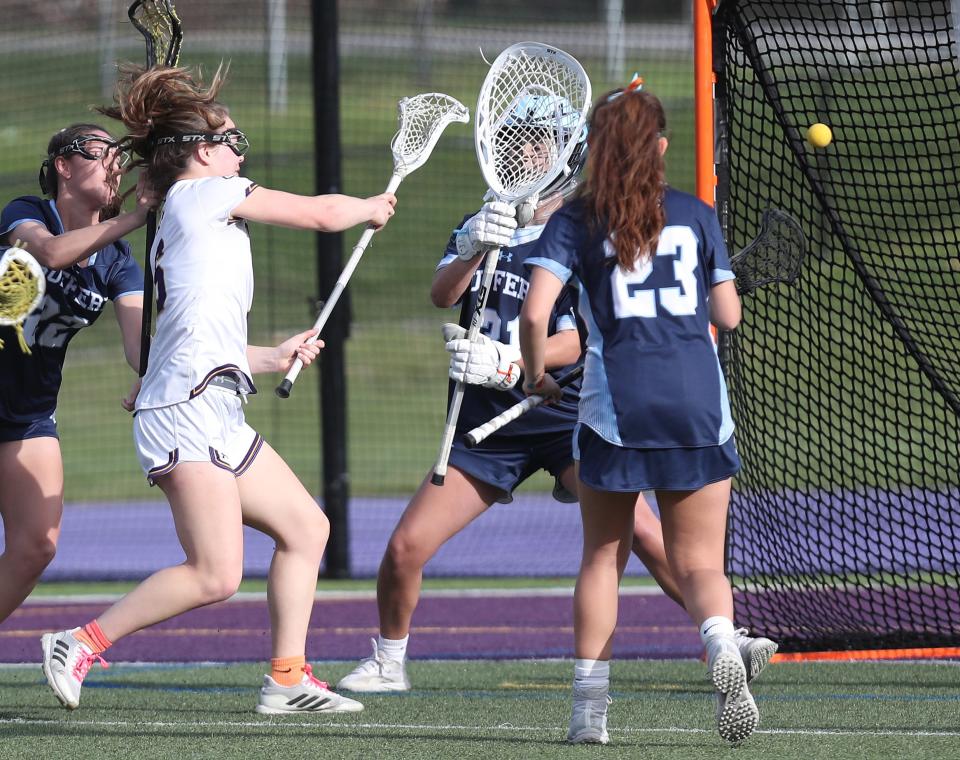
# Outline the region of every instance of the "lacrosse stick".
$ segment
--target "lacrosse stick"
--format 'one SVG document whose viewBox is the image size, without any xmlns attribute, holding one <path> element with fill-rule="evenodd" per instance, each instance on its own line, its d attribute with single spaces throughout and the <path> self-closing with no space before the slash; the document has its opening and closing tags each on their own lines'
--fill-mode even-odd
<svg viewBox="0 0 960 760">
<path fill-rule="evenodd" d="M 482 174 L 495 199 L 517 207 L 546 188 L 565 171 L 569 171 L 568 162 L 579 141 L 591 102 L 591 84 L 583 68 L 574 58 L 560 50 L 538 43 L 524 42 L 509 47 L 500 54 L 491 66 L 480 91 L 475 120 L 475 145 Z M 431 480 L 434 485 L 443 485 L 465 387 L 463 382 L 456 382 L 453 392 L 438 457 Z M 501 251 L 497 247 L 486 254 L 481 282 L 467 337 L 471 342 L 475 342 L 481 326 L 483 313 Z"/>
<path fill-rule="evenodd" d="M 542 405 L 545 401 L 545 396 L 531 395 L 507 409 L 495 417 L 464 434 L 464 443 L 469 448 L 474 448 L 490 436 L 529 411 Z M 561 387 L 567 386 L 582 376 L 584 369 L 582 364 L 558 379 L 557 384 Z"/>
<path fill-rule="evenodd" d="M 791 284 L 798 278 L 807 249 L 807 242 L 799 223 L 786 212 L 771 208 L 764 212 L 759 233 L 756 238 L 730 259 L 731 267 L 736 277 L 737 292 L 743 296 L 764 285 L 777 282 Z"/>
<path fill-rule="evenodd" d="M 183 37 L 182 26 L 171 0 L 135 0 L 128 10 L 128 16 L 132 24 L 144 37 L 146 45 L 146 67 L 150 68 L 160 63 L 168 67 L 177 65 Z M 157 215 L 155 210 L 150 210 L 147 215 L 144 272 L 144 299 L 141 328 L 141 341 L 139 365 L 139 374 L 142 378 L 146 374 L 150 347 L 154 286 L 153 272 L 150 263 L 150 256 L 156 234 Z"/>
<path fill-rule="evenodd" d="M 456 99 L 442 93 L 426 93 L 403 99 L 398 102 L 399 128 L 391 142 L 394 163 L 393 172 L 385 192 L 394 193 L 404 178 L 426 162 L 445 128 L 453 122 L 466 123 L 470 120 L 468 109 Z M 311 344 L 315 342 L 331 314 L 376 230 L 370 225 L 364 232 L 339 277 L 313 327 L 314 336 L 306 342 Z M 288 398 L 293 385 L 303 366 L 298 357 L 275 391 L 280 398 Z"/>
<path fill-rule="evenodd" d="M 26 354 L 31 354 L 23 333 L 23 323 L 31 312 L 38 306 L 45 292 L 45 276 L 38 262 L 18 242 L 6 250 L 0 258 L 0 326 L 13 326 L 17 334 L 21 350 Z M 5 343 L 0 338 L 0 350 Z"/>
</svg>

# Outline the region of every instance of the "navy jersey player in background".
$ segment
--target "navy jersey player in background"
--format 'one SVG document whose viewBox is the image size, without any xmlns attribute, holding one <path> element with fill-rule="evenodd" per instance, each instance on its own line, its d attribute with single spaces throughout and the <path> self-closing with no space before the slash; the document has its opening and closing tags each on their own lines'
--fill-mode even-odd
<svg viewBox="0 0 960 760">
<path fill-rule="evenodd" d="M 404 691 L 411 688 L 405 665 L 411 619 L 419 599 L 423 568 L 440 547 L 496 502 L 509 502 L 514 488 L 539 469 L 547 470 L 556 478 L 555 498 L 576 502 L 571 435 L 577 418 L 579 384 L 568 385 L 558 403 L 528 412 L 472 450 L 462 444 L 462 434 L 524 399 L 519 384 L 519 313 L 530 283 L 526 264 L 549 217 L 575 188 L 586 156 L 584 135 L 570 163 L 569 172 L 543 193 L 529 224 L 518 229 L 513 207 L 496 201 L 465 217 L 450 240 L 435 273 L 430 296 L 435 305 L 444 309 L 461 302 L 461 322 L 466 324 L 475 307 L 480 282 L 482 254 L 494 247 L 503 246 L 484 314 L 481 340 L 471 347 L 462 325 L 445 325 L 446 349 L 451 352 L 450 378 L 467 384 L 444 486 L 432 485 L 429 472 L 406 508 L 391 537 L 379 569 L 377 589 L 380 635 L 373 643 L 373 653 L 337 684 L 340 689 L 363 692 Z M 547 369 L 559 376 L 580 362 L 582 347 L 574 311 L 573 288 L 567 288 L 549 311 L 545 360 Z M 667 566 L 659 521 L 641 495 L 637 500 L 632 542 L 635 551 L 666 592 L 680 604 L 680 594 Z"/>
<path fill-rule="evenodd" d="M 60 130 L 50 139 L 40 175 L 41 189 L 50 198 L 20 197 L 6 204 L 0 215 L 0 244 L 10 245 L 19 239 L 43 267 L 46 280 L 46 295 L 24 324 L 24 335 L 31 354 L 10 349 L 0 351 L 0 513 L 3 517 L 5 550 L 0 559 L 0 621 L 5 620 L 30 592 L 55 554 L 63 507 L 63 467 L 54 416 L 67 347 L 74 335 L 99 317 L 108 301 L 113 301 L 127 360 L 136 371 L 139 351 L 143 275 L 122 237 L 145 223 L 150 198 L 141 191 L 135 211 L 118 215 L 121 158 L 109 133 L 95 124 L 76 124 Z"/>
<path fill-rule="evenodd" d="M 706 649 L 709 673 L 717 692 L 716 717 L 721 737 L 736 744 L 755 730 L 760 716 L 746 683 L 748 674 L 734 635 L 732 590 L 724 571 L 724 537 L 732 477 L 740 469 L 725 385 L 709 325 L 732 331 L 739 324 L 741 309 L 717 217 L 709 205 L 665 185 L 663 154 L 667 146 L 664 108 L 635 81 L 597 102 L 591 117 L 586 192 L 552 216 L 531 259 L 531 284 L 520 319 L 520 344 L 526 371 L 524 390 L 560 400 L 562 393 L 549 373 L 548 328 L 554 303 L 572 279 L 580 289 L 580 310 L 589 330 L 575 446 L 584 537 L 584 553 L 574 601 L 576 664 L 569 741 L 605 743 L 611 649 L 617 616 L 618 584 L 630 551 L 634 504 L 639 492 L 655 490 L 669 565 Z"/>
</svg>

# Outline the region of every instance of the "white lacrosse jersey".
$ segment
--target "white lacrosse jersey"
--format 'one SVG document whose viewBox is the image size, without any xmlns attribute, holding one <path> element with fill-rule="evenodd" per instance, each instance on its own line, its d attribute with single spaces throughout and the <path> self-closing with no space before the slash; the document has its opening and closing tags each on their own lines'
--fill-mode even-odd
<svg viewBox="0 0 960 760">
<path fill-rule="evenodd" d="M 254 285 L 250 242 L 245 221 L 231 217 L 232 212 L 257 186 L 248 179 L 238 177 L 211 177 L 176 181 L 166 195 L 163 213 L 149 260 L 153 270 L 157 302 L 156 332 L 150 348 L 148 367 L 137 402 L 137 409 L 158 408 L 194 398 L 218 375 L 236 375 L 245 391 L 254 392 L 247 356 L 247 316 L 252 304 Z"/>
</svg>

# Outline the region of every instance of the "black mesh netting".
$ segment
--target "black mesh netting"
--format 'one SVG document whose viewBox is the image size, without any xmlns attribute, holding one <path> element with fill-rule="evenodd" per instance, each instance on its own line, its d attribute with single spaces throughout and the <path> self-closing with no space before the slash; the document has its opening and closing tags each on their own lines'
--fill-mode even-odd
<svg viewBox="0 0 960 760">
<path fill-rule="evenodd" d="M 955 645 L 960 637 L 960 482 L 958 414 L 960 407 L 960 89 L 956 27 L 949 2 L 770 2 L 766 0 L 723 0 L 715 19 L 720 193 L 718 208 L 733 252 L 756 236 L 765 209 L 777 208 L 796 216 L 808 238 L 809 251 L 797 283 L 766 286 L 744 297 L 744 324 L 722 344 L 743 468 L 731 506 L 728 566 L 737 581 L 737 621 L 781 641 L 788 651 Z M 807 127 L 819 121 L 833 129 L 833 143 L 819 150 L 804 141 Z"/>
</svg>

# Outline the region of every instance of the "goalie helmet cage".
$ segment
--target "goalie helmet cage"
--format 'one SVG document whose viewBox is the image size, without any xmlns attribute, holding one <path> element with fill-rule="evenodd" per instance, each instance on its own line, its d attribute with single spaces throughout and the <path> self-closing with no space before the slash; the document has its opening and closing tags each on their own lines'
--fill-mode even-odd
<svg viewBox="0 0 960 760">
<path fill-rule="evenodd" d="M 727 568 L 734 581 L 737 623 L 780 641 L 786 651 L 906 649 L 936 653 L 960 643 L 960 430 L 960 257 L 960 91 L 956 8 L 949 2 L 771 2 L 767 0 L 723 0 L 712 14 L 714 114 L 717 210 L 732 253 L 754 237 L 766 208 L 781 208 L 801 222 L 811 249 L 797 283 L 764 287 L 745 297 L 743 325 L 722 339 L 720 347 L 744 466 L 736 481 L 729 518 Z M 833 143 L 817 150 L 805 142 L 806 128 L 819 121 L 833 129 Z M 701 182 L 701 198 L 711 183 Z"/>
</svg>

